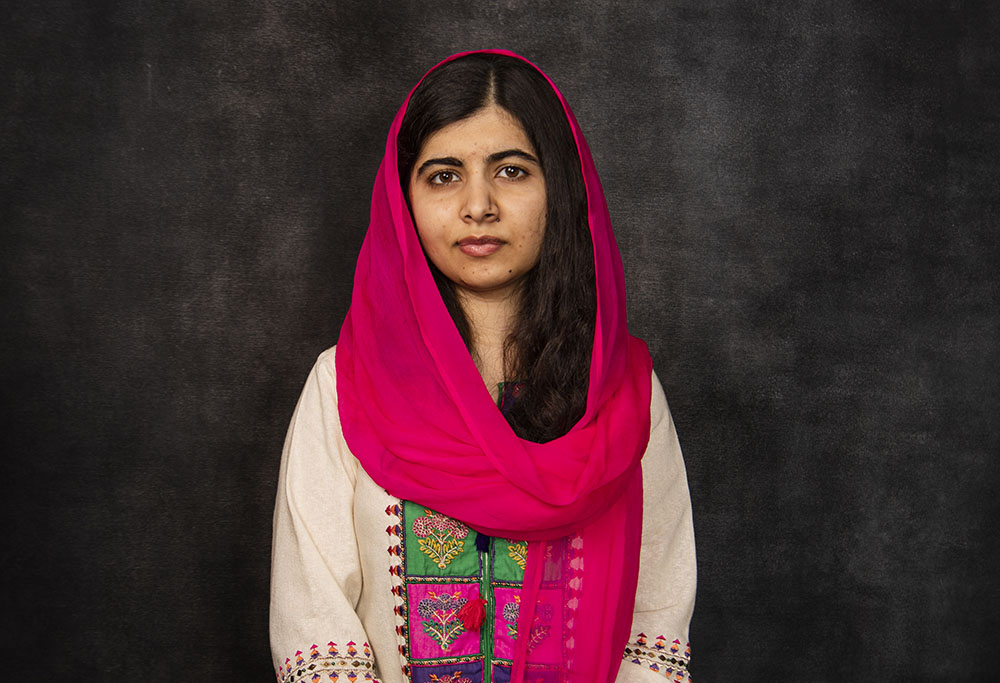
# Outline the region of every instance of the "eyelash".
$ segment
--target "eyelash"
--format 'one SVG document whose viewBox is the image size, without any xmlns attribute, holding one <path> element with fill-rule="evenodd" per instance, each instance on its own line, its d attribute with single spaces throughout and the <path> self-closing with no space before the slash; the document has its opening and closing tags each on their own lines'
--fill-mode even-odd
<svg viewBox="0 0 1000 683">
<path fill-rule="evenodd" d="M 506 165 L 499 170 L 498 175 L 507 180 L 521 180 L 529 175 L 528 171 L 518 166 L 512 165 Z M 457 177 L 457 172 L 446 170 L 442 170 L 431 174 L 428 178 L 428 182 L 432 185 L 442 186 L 454 182 L 454 180 L 443 180 L 441 176 L 448 176 Z M 507 174 L 508 171 L 515 171 L 514 175 Z"/>
<path fill-rule="evenodd" d="M 505 175 L 504 177 L 509 180 L 519 180 L 529 175 L 528 171 L 518 166 L 512 165 L 508 165 L 499 170 L 502 174 L 508 170 L 512 170 L 516 171 L 516 176 L 511 176 Z"/>
<path fill-rule="evenodd" d="M 446 185 L 454 181 L 444 181 L 440 178 L 443 176 L 458 176 L 454 171 L 441 170 L 431 174 L 427 179 L 429 184 L 434 185 Z"/>
</svg>

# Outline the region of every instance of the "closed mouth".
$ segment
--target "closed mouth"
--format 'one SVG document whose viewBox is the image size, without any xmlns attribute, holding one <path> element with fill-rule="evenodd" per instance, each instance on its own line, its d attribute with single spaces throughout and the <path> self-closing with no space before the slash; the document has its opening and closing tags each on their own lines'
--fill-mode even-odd
<svg viewBox="0 0 1000 683">
<path fill-rule="evenodd" d="M 508 243 L 498 237 L 488 236 L 472 236 L 461 239 L 456 244 L 461 253 L 468 257 L 479 259 L 480 258 L 486 258 L 500 251 Z"/>
<path fill-rule="evenodd" d="M 489 244 L 501 245 L 505 243 L 504 241 L 499 238 L 490 236 L 475 237 L 471 236 L 462 239 L 456 243 L 459 247 L 478 245 L 491 245 Z"/>
</svg>

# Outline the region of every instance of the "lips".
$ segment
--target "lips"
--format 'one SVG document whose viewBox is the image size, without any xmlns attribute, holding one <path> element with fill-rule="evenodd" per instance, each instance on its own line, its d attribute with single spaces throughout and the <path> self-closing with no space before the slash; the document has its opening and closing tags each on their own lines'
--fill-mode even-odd
<svg viewBox="0 0 1000 683">
<path fill-rule="evenodd" d="M 457 242 L 458 247 L 464 254 L 475 257 L 481 257 L 490 255 L 500 249 L 506 243 L 498 238 L 490 236 L 483 236 L 481 237 L 467 237 Z"/>
</svg>

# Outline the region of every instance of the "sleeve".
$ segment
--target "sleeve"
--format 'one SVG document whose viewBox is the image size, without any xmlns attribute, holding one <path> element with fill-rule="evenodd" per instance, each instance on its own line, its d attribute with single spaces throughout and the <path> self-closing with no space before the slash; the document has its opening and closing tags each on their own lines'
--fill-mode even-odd
<svg viewBox="0 0 1000 683">
<path fill-rule="evenodd" d="M 674 424 L 659 381 L 654 373 L 652 380 L 650 441 L 642 461 L 643 483 L 643 529 L 637 592 L 631 634 L 616 681 L 622 683 L 689 682 L 688 663 L 690 655 L 688 631 L 694 605 L 696 585 L 696 562 L 691 506 L 684 464 Z"/>
<path fill-rule="evenodd" d="M 295 683 L 321 679 L 378 680 L 366 633 L 356 612 L 362 586 L 362 572 L 353 516 L 355 488 L 359 463 L 346 447 L 339 420 L 332 348 L 320 356 L 307 380 L 288 429 L 282 457 L 273 522 L 270 612 L 270 639 L 273 663 L 279 683 Z"/>
</svg>

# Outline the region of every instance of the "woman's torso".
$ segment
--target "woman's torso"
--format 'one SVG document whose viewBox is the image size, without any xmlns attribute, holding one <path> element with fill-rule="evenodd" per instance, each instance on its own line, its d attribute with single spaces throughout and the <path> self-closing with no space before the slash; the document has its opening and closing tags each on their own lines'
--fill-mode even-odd
<svg viewBox="0 0 1000 683">
<path fill-rule="evenodd" d="M 440 514 L 429 507 L 391 497 L 359 467 L 355 504 L 355 522 L 362 564 L 364 585 L 358 609 L 384 682 L 406 680 L 403 669 L 415 681 L 462 683 L 466 680 L 502 683 L 508 682 L 517 632 L 520 594 L 528 546 L 526 542 L 483 536 L 463 523 Z M 550 652 L 553 663 L 560 661 L 559 625 L 561 620 L 572 617 L 565 608 L 566 596 L 558 595 L 539 613 L 531 630 L 529 645 L 538 657 Z M 481 626 L 463 623 L 460 610 L 476 612 L 476 599 L 484 599 Z M 394 616 L 391 628 L 385 622 L 385 614 Z M 571 571 L 569 559 L 560 565 Z"/>
</svg>

